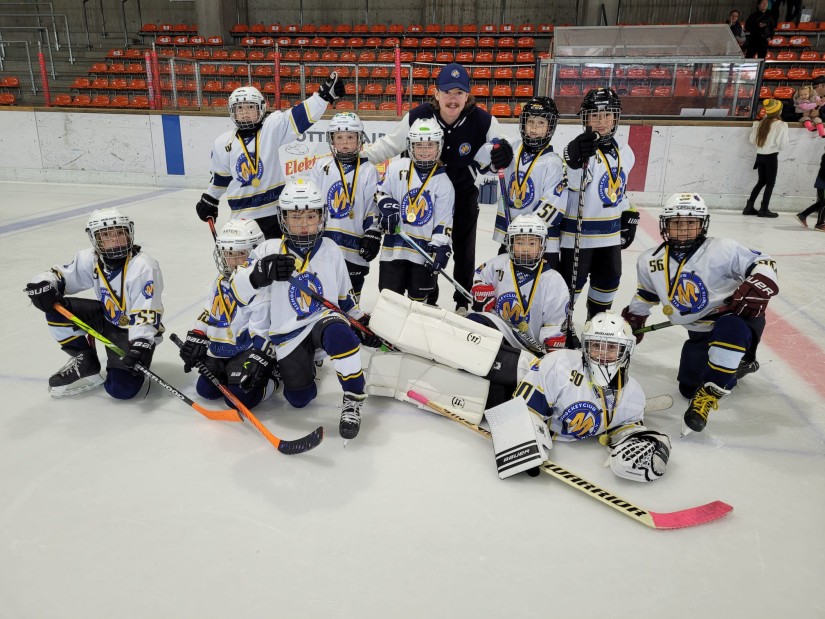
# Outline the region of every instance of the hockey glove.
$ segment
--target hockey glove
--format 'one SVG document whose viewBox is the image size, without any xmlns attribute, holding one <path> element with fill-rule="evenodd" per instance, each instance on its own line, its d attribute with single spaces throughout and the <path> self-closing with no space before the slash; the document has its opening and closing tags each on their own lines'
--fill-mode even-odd
<svg viewBox="0 0 825 619">
<path fill-rule="evenodd" d="M 620 242 L 621 249 L 625 249 L 629 247 L 635 238 L 636 229 L 640 219 L 640 216 L 638 212 L 633 210 L 622 211 L 621 219 Z"/>
<path fill-rule="evenodd" d="M 493 312 L 495 307 L 496 297 L 494 286 L 487 284 L 480 283 L 472 286 L 471 293 L 474 299 L 473 306 L 473 311 Z"/>
<path fill-rule="evenodd" d="M 184 372 L 188 374 L 196 363 L 206 360 L 210 340 L 202 331 L 196 330 L 190 330 L 187 334 L 186 339 L 183 345 L 179 350 L 179 355 L 184 362 Z"/>
<path fill-rule="evenodd" d="M 552 352 L 556 350 L 566 349 L 566 335 L 563 333 L 557 336 L 547 338 L 543 341 L 547 352 Z"/>
<path fill-rule="evenodd" d="M 218 216 L 218 208 L 219 200 L 204 192 L 196 206 L 196 211 L 199 218 L 205 222 L 210 218 L 214 221 L 216 221 Z"/>
<path fill-rule="evenodd" d="M 501 139 L 492 149 L 490 155 L 491 163 L 496 171 L 505 169 L 509 166 L 513 159 L 513 151 L 512 147 L 506 139 Z"/>
<path fill-rule="evenodd" d="M 339 76 L 337 72 L 332 72 L 327 80 L 319 86 L 318 93 L 320 97 L 329 103 L 333 103 L 345 94 L 345 87 L 344 82 Z"/>
<path fill-rule="evenodd" d="M 379 225 L 384 232 L 393 232 L 400 224 L 401 219 L 400 214 L 400 204 L 390 195 L 380 191 L 377 191 L 374 196 L 374 200 L 379 210 Z"/>
<path fill-rule="evenodd" d="M 595 154 L 599 135 L 588 128 L 586 131 L 575 138 L 567 146 L 564 151 L 564 158 L 568 166 L 573 169 L 581 169 L 586 161 Z"/>
<path fill-rule="evenodd" d="M 636 331 L 644 326 L 648 317 L 636 314 L 630 312 L 629 305 L 622 310 L 621 315 L 627 322 L 630 326 L 632 331 Z M 637 344 L 641 342 L 645 333 L 637 334 L 634 333 Z"/>
<path fill-rule="evenodd" d="M 368 262 L 372 262 L 379 253 L 381 245 L 381 235 L 380 231 L 371 229 L 366 231 L 360 240 L 359 255 Z"/>
<path fill-rule="evenodd" d="M 664 475 L 669 458 L 671 443 L 667 435 L 641 427 L 637 427 L 630 430 L 623 431 L 608 439 L 609 459 L 610 469 L 619 477 L 639 482 L 646 482 L 653 481 Z"/>
<path fill-rule="evenodd" d="M 135 376 L 141 376 L 140 370 L 136 369 L 136 365 L 139 364 L 148 370 L 152 360 L 154 349 L 154 343 L 145 338 L 140 338 L 131 342 L 130 348 L 126 353 L 122 360 L 125 367 Z"/>
<path fill-rule="evenodd" d="M 243 357 L 241 376 L 239 381 L 239 385 L 244 391 L 248 393 L 265 384 L 267 380 L 271 375 L 270 367 L 272 363 L 272 359 L 263 352 L 253 347 L 242 353 Z"/>
<path fill-rule="evenodd" d="M 428 244 L 428 250 L 433 256 L 432 262 L 426 265 L 431 274 L 435 274 L 443 270 L 447 265 L 452 253 L 452 247 L 448 244 L 438 245 Z"/>
<path fill-rule="evenodd" d="M 250 275 L 250 282 L 255 289 L 267 286 L 271 283 L 277 281 L 287 281 L 292 274 L 295 268 L 295 257 L 290 254 L 271 254 L 265 256 L 254 263 L 252 267 L 253 271 Z"/>
<path fill-rule="evenodd" d="M 370 331 L 369 333 L 355 327 L 352 327 L 362 345 L 373 348 L 377 348 L 381 347 L 382 343 L 381 339 L 376 335 Z M 357 322 L 368 329 L 370 320 L 370 315 L 365 313 Z"/>
<path fill-rule="evenodd" d="M 749 276 L 734 292 L 730 304 L 730 310 L 735 314 L 745 319 L 757 318 L 764 315 L 769 299 L 778 293 L 778 284 L 763 274 L 756 273 Z"/>
<path fill-rule="evenodd" d="M 61 287 L 57 281 L 40 280 L 40 281 L 27 284 L 25 291 L 34 306 L 44 312 L 50 312 L 54 304 L 62 300 L 63 296 Z"/>
</svg>

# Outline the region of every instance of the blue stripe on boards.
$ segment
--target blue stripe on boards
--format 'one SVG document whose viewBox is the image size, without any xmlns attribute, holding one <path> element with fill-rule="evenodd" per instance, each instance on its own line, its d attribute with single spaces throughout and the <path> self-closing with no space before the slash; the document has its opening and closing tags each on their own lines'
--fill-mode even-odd
<svg viewBox="0 0 825 619">
<path fill-rule="evenodd" d="M 185 175 L 182 142 L 180 124 L 180 117 L 176 115 L 162 115 L 162 123 L 164 142 L 167 174 L 172 175 Z"/>
</svg>

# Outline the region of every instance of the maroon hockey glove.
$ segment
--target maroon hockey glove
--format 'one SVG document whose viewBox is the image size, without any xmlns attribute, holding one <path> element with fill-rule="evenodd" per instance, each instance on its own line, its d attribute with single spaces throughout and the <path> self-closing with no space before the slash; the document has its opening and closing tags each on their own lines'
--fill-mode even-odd
<svg viewBox="0 0 825 619">
<path fill-rule="evenodd" d="M 762 274 L 751 274 L 734 292 L 729 306 L 732 313 L 746 319 L 757 318 L 764 315 L 769 299 L 778 293 L 778 284 Z"/>
<path fill-rule="evenodd" d="M 621 315 L 628 323 L 634 332 L 644 326 L 648 317 L 636 314 L 630 312 L 629 305 L 622 310 Z M 641 342 L 645 334 L 641 333 L 642 334 L 635 334 L 637 344 Z"/>
<path fill-rule="evenodd" d="M 494 310 L 496 298 L 494 286 L 486 284 L 476 284 L 471 288 L 471 293 L 474 299 L 473 308 L 476 311 L 491 312 Z"/>
</svg>

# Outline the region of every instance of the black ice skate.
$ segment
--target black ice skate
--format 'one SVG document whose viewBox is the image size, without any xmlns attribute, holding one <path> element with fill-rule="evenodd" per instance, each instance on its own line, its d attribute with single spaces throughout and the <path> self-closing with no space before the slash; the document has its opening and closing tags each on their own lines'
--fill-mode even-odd
<svg viewBox="0 0 825 619">
<path fill-rule="evenodd" d="M 70 396 L 94 389 L 104 384 L 104 379 L 100 374 L 101 367 L 98 358 L 93 350 L 85 350 L 71 357 L 64 367 L 49 378 L 49 390 L 51 397 L 57 398 Z"/>
<path fill-rule="evenodd" d="M 736 371 L 736 375 L 737 379 L 740 379 L 759 370 L 759 364 L 757 360 L 746 361 L 743 359 L 740 363 Z"/>
<path fill-rule="evenodd" d="M 339 429 L 339 433 L 342 438 L 346 440 L 355 438 L 359 432 L 361 420 L 361 410 L 364 399 L 366 399 L 366 394 L 356 394 L 345 391 L 343 399 Z"/>
<path fill-rule="evenodd" d="M 698 389 L 692 398 L 688 408 L 684 415 L 684 424 L 690 431 L 701 432 L 705 428 L 710 410 L 718 410 L 718 399 L 731 392 L 720 388 L 713 383 L 707 383 Z M 683 427 L 682 435 L 688 434 Z"/>
</svg>

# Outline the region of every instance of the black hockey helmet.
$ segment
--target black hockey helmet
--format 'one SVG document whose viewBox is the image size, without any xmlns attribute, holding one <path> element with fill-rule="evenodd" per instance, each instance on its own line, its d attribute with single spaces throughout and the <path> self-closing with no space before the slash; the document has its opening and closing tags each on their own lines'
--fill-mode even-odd
<svg viewBox="0 0 825 619">
<path fill-rule="evenodd" d="M 579 113 L 583 127 L 586 129 L 592 124 L 589 122 L 591 114 L 605 112 L 613 114 L 614 118 L 612 130 L 600 132 L 600 143 L 606 143 L 612 138 L 618 127 L 622 109 L 621 100 L 619 96 L 614 89 L 606 87 L 601 87 L 589 90 L 582 101 Z"/>
<path fill-rule="evenodd" d="M 546 97 L 532 97 L 523 107 L 520 116 L 520 132 L 525 150 L 529 152 L 538 152 L 547 146 L 550 142 L 556 129 L 559 114 L 558 109 L 553 99 Z M 548 130 L 545 136 L 539 138 L 526 136 L 526 125 L 527 118 L 532 116 L 538 116 L 546 119 L 548 123 Z"/>
</svg>

